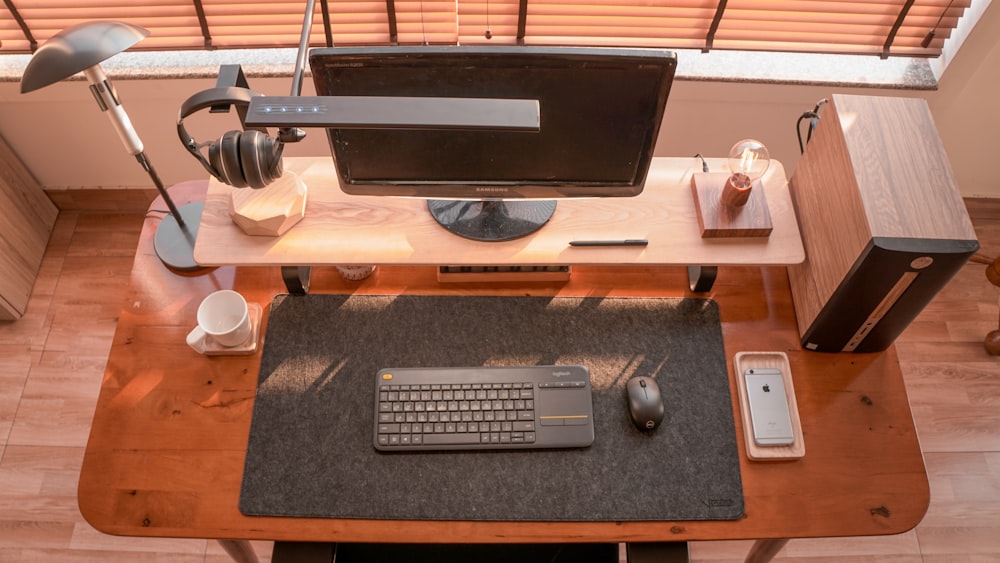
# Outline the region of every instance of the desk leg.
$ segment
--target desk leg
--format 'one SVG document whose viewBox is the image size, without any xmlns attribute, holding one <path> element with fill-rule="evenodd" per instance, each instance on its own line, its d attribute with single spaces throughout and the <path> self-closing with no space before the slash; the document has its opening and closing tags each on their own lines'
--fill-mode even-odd
<svg viewBox="0 0 1000 563">
<path fill-rule="evenodd" d="M 259 563 L 257 556 L 248 540 L 238 540 L 216 539 L 217 543 L 221 546 L 232 559 L 238 563 Z"/>
<path fill-rule="evenodd" d="M 707 292 L 711 290 L 714 284 L 717 274 L 717 266 L 688 266 L 688 276 L 690 288 L 692 292 Z"/>
<path fill-rule="evenodd" d="M 304 295 L 308 293 L 311 275 L 311 266 L 281 266 L 281 272 L 283 280 L 289 293 L 293 295 Z"/>
<path fill-rule="evenodd" d="M 765 563 L 772 560 L 783 547 L 787 544 L 789 540 L 785 538 L 777 539 L 758 539 L 751 548 L 745 560 L 745 563 Z"/>
</svg>

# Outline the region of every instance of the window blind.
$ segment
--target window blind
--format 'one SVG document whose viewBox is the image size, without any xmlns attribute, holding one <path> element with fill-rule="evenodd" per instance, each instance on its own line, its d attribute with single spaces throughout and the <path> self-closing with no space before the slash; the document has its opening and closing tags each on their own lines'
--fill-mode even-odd
<svg viewBox="0 0 1000 563">
<path fill-rule="evenodd" d="M 641 46 L 679 49 L 768 51 L 936 57 L 972 0 L 714 0 L 324 0 L 316 3 L 311 45 L 361 45 L 412 44 L 491 44 Z M 78 0 L 4 0 L 5 12 L 0 20 L 0 53 L 30 53 L 57 31 L 79 22 L 102 19 L 121 20 L 148 28 L 152 34 L 132 49 L 147 50 L 298 47 L 305 2 L 301 0 L 95 0 L 83 3 Z"/>
</svg>

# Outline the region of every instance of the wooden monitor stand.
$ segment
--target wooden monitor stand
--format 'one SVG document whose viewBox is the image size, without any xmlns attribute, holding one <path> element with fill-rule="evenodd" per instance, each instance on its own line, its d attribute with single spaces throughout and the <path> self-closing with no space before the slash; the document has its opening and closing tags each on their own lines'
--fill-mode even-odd
<svg viewBox="0 0 1000 563">
<path fill-rule="evenodd" d="M 332 160 L 328 157 L 285 158 L 285 168 L 296 173 L 309 188 L 305 217 L 280 237 L 249 236 L 235 225 L 228 214 L 232 188 L 213 179 L 210 183 L 194 253 L 195 260 L 205 266 L 238 265 L 297 267 L 307 265 L 507 265 L 530 266 L 561 265 L 665 265 L 714 267 L 724 265 L 785 265 L 803 262 L 805 256 L 782 164 L 774 161 L 762 181 L 774 227 L 769 237 L 722 240 L 703 239 L 690 186 L 692 173 L 702 172 L 699 158 L 654 158 L 644 190 L 637 198 L 559 199 L 554 216 L 542 229 L 528 236 L 506 242 L 477 242 L 449 233 L 431 217 L 425 200 L 412 198 L 353 196 L 341 192 Z M 569 241 L 591 239 L 647 239 L 646 247 L 570 247 Z M 708 159 L 709 166 L 716 171 L 725 169 L 725 159 Z"/>
</svg>

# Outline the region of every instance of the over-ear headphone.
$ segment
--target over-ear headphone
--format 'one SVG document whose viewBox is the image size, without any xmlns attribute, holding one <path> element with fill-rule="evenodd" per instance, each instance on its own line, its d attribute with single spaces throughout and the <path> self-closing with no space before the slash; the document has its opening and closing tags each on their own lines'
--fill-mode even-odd
<svg viewBox="0 0 1000 563">
<path fill-rule="evenodd" d="M 235 187 L 263 188 L 282 175 L 282 156 L 283 142 L 270 137 L 264 132 L 253 130 L 227 132 L 214 142 L 199 143 L 184 129 L 183 122 L 185 118 L 202 109 L 222 104 L 230 104 L 248 106 L 252 97 L 262 95 L 249 89 L 237 87 L 217 87 L 196 93 L 182 104 L 177 123 L 177 131 L 182 143 L 213 177 Z M 202 155 L 201 148 L 208 146 L 208 156 Z"/>
</svg>

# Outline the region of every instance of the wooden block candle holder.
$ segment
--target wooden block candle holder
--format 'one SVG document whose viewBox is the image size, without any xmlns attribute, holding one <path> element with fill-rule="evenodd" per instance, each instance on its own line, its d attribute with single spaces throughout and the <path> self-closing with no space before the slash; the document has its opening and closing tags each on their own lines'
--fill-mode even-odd
<svg viewBox="0 0 1000 563">
<path fill-rule="evenodd" d="M 768 237 L 773 228 L 761 181 L 756 181 L 748 192 L 742 192 L 746 197 L 744 205 L 735 205 L 728 203 L 724 193 L 730 177 L 729 173 L 697 173 L 692 175 L 691 184 L 702 238 L 747 237 Z M 739 201 L 730 200 L 733 204 Z"/>
</svg>

